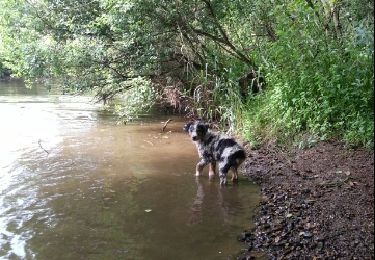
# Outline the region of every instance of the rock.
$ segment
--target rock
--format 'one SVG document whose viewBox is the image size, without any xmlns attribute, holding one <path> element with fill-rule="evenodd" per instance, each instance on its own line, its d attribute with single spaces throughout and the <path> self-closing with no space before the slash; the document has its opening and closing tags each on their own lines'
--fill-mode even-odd
<svg viewBox="0 0 375 260">
<path fill-rule="evenodd" d="M 318 252 L 322 252 L 324 247 L 324 242 L 321 241 L 317 243 L 317 248 Z"/>
<path fill-rule="evenodd" d="M 312 238 L 313 236 L 313 234 L 311 232 L 307 231 L 302 231 L 304 232 L 300 232 L 299 235 L 305 238 Z"/>
<path fill-rule="evenodd" d="M 302 193 L 310 193 L 311 191 L 311 189 L 306 188 L 302 190 Z"/>
<path fill-rule="evenodd" d="M 277 225 L 276 225 L 271 229 L 273 233 L 275 233 L 279 231 L 283 230 L 284 226 L 279 224 Z"/>
</svg>

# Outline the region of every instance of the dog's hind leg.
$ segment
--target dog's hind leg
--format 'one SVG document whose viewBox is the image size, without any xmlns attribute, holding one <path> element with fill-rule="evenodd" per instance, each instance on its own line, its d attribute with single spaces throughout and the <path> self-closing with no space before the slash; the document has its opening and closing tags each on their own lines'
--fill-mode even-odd
<svg viewBox="0 0 375 260">
<path fill-rule="evenodd" d="M 232 182 L 238 182 L 238 174 L 237 167 L 231 167 L 232 175 Z"/>
<path fill-rule="evenodd" d="M 238 180 L 238 168 L 245 159 L 243 158 L 238 158 L 236 159 L 234 165 L 233 163 L 231 169 L 232 171 L 232 182 L 237 182 Z"/>
</svg>

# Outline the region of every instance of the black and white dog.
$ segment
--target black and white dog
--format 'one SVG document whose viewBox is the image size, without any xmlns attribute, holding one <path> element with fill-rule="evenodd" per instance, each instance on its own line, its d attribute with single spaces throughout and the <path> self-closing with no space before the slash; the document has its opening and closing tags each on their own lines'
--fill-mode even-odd
<svg viewBox="0 0 375 260">
<path fill-rule="evenodd" d="M 184 126 L 184 130 L 190 135 L 197 148 L 200 159 L 196 166 L 196 176 L 201 175 L 203 168 L 209 163 L 209 176 L 211 177 L 215 176 L 216 162 L 218 163 L 220 182 L 221 186 L 227 184 L 226 176 L 230 169 L 232 172 L 232 180 L 233 182 L 238 180 L 237 167 L 245 160 L 246 156 L 245 150 L 232 138 L 224 136 L 214 133 L 209 130 L 209 125 L 200 120 L 188 123 Z"/>
</svg>

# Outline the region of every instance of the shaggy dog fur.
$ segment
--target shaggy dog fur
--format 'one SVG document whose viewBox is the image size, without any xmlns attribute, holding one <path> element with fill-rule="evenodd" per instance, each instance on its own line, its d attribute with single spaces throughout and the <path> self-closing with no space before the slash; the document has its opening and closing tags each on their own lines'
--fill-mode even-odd
<svg viewBox="0 0 375 260">
<path fill-rule="evenodd" d="M 200 159 L 196 166 L 196 176 L 201 175 L 204 167 L 209 163 L 209 176 L 211 177 L 215 175 L 216 163 L 218 163 L 220 182 L 221 186 L 227 184 L 226 176 L 230 169 L 232 172 L 232 181 L 238 181 L 237 169 L 241 163 L 245 160 L 246 154 L 243 148 L 232 138 L 224 136 L 214 133 L 209 130 L 209 125 L 200 120 L 188 123 L 184 126 L 184 130 L 190 135 L 197 148 Z"/>
</svg>

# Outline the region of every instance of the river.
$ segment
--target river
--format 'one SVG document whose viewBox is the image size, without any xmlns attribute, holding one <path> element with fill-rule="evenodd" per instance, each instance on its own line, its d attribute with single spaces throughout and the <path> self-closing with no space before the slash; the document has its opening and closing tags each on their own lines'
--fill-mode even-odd
<svg viewBox="0 0 375 260">
<path fill-rule="evenodd" d="M 0 82 L 0 259 L 228 259 L 233 259 L 243 246 L 235 237 L 244 229 L 253 227 L 251 216 L 259 202 L 259 188 L 240 175 L 239 184 L 221 188 L 217 179 L 209 182 L 207 174 L 196 179 L 194 173 L 197 156 L 194 146 L 182 130 L 184 119 L 174 115 L 165 132 L 161 133 L 162 125 L 170 116 L 149 116 L 127 125 L 116 124 L 116 118 L 104 111 L 88 97 L 51 94 L 42 86 L 26 89 L 21 81 Z"/>
</svg>

